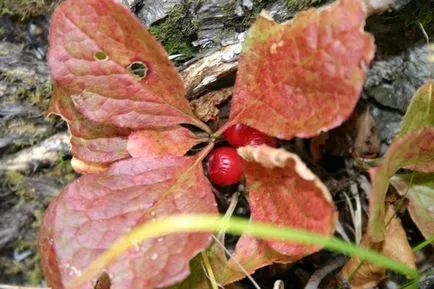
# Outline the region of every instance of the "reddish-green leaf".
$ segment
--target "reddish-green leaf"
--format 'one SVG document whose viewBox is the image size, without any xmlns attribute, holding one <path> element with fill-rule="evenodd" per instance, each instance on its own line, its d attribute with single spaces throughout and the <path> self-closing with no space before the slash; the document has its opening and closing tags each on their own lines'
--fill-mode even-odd
<svg viewBox="0 0 434 289">
<path fill-rule="evenodd" d="M 182 156 L 191 148 L 202 141 L 187 129 L 179 126 L 177 127 L 173 127 L 150 130 L 145 130 L 133 132 L 128 138 L 127 150 L 132 157 L 168 156 L 171 155 L 178 156 Z"/>
<path fill-rule="evenodd" d="M 384 219 L 385 209 L 385 198 L 388 188 L 390 178 L 401 168 L 418 166 L 429 163 L 434 162 L 434 127 L 423 127 L 410 132 L 403 136 L 396 137 L 392 143 L 384 157 L 382 165 L 378 167 L 372 168 L 369 171 L 372 183 L 372 191 L 369 199 L 370 203 L 370 216 L 369 220 L 368 233 L 374 242 L 382 241 L 384 237 L 385 225 Z"/>
<path fill-rule="evenodd" d="M 365 16 L 361 1 L 341 0 L 329 7 L 318 9 L 312 9 L 299 13 L 290 23 L 277 24 L 265 14 L 260 15 L 247 34 L 239 64 L 233 98 L 229 125 L 239 122 L 253 127 L 267 134 L 280 138 L 289 139 L 295 136 L 302 137 L 310 137 L 340 125 L 351 113 L 360 96 L 366 69 L 374 55 L 374 44 L 372 36 L 363 32 Z"/>
<path fill-rule="evenodd" d="M 434 81 L 430 81 L 430 82 L 420 87 L 413 97 L 404 117 L 403 118 L 399 135 L 402 136 L 421 127 L 428 126 L 434 127 Z M 427 163 L 419 164 L 414 166 L 407 167 L 417 171 L 424 172 L 434 172 L 434 162 L 429 162 Z"/>
<path fill-rule="evenodd" d="M 192 123 L 207 130 L 206 126 L 195 118 L 185 97 L 184 86 L 179 74 L 169 60 L 162 46 L 126 8 L 112 0 L 68 0 L 59 6 L 53 14 L 51 22 L 50 43 L 48 62 L 52 76 L 58 86 L 66 90 L 78 111 L 86 117 L 96 122 L 112 124 L 121 127 L 139 129 L 170 126 L 180 123 Z"/>
<path fill-rule="evenodd" d="M 391 178 L 391 183 L 401 195 L 407 197 L 409 201 L 408 209 L 411 217 L 425 238 L 428 239 L 434 236 L 434 174 L 429 174 L 415 173 L 417 174 L 401 175 L 396 175 Z"/>
<path fill-rule="evenodd" d="M 42 264 L 49 286 L 54 289 L 64 288 L 73 279 L 118 238 L 138 225 L 166 215 L 181 213 L 216 213 L 216 207 L 210 184 L 204 176 L 201 162 L 203 155 L 199 157 L 172 157 L 138 158 L 117 162 L 106 173 L 83 176 L 69 186 L 50 204 L 45 217 L 40 239 Z M 211 234 L 177 234 L 151 240 L 138 244 L 135 248 L 127 251 L 106 269 L 112 284 L 111 289 L 140 288 L 158 288 L 170 285 L 184 279 L 189 273 L 188 262 L 196 254 L 208 246 Z M 93 288 L 94 284 L 90 281 L 79 288 Z"/>
</svg>

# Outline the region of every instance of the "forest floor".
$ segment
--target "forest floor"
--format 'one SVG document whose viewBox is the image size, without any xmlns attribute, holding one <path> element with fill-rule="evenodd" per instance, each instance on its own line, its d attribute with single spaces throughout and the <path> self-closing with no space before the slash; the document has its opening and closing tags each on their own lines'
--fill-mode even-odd
<svg viewBox="0 0 434 289">
<path fill-rule="evenodd" d="M 46 116 L 51 95 L 52 85 L 46 62 L 50 16 L 58 0 L 24 0 L 16 1 L 0 0 L 0 284 L 39 286 L 45 285 L 40 267 L 37 245 L 42 216 L 51 199 L 65 186 L 79 176 L 71 169 L 67 126 L 58 116 Z M 147 12 L 142 1 L 123 1 L 127 3 L 134 2 L 130 7 L 163 43 L 184 77 L 189 76 L 189 68 L 203 58 L 224 50 L 220 62 L 216 80 L 210 85 L 203 87 L 193 80 L 190 84 L 188 96 L 197 115 L 215 128 L 227 117 L 238 54 L 231 49 L 241 41 L 244 32 L 261 9 L 269 9 L 278 21 L 288 20 L 298 11 L 326 1 L 289 1 L 212 1 L 177 1 L 172 7 L 164 7 L 165 14 L 153 18 L 152 9 Z M 385 152 L 393 137 L 399 130 L 400 121 L 414 92 L 431 77 L 433 67 L 426 59 L 428 51 L 426 36 L 434 38 L 434 5 L 432 1 L 422 0 L 404 1 L 405 3 L 381 14 L 368 17 L 366 29 L 375 35 L 377 49 L 376 54 L 367 76 L 362 97 L 352 120 L 365 116 L 362 126 L 369 129 L 375 133 L 364 137 L 364 142 L 377 143 L 380 155 Z M 353 153 L 357 149 L 354 143 L 342 141 L 337 147 L 325 149 L 319 162 L 310 162 L 311 167 L 327 185 L 339 210 L 343 227 L 353 227 L 349 207 L 345 197 L 345 192 L 357 193 L 360 197 L 364 229 L 368 214 L 367 196 L 369 188 L 369 179 L 364 165 L 356 162 Z M 303 288 L 310 276 L 317 270 L 324 267 L 333 254 L 322 251 L 290 266 L 272 266 L 259 270 L 254 276 L 264 288 L 271 288 L 274 280 L 281 279 L 294 288 Z M 424 240 L 404 208 L 399 212 L 410 243 L 413 247 Z M 424 270 L 432 269 L 434 260 L 433 247 L 428 247 L 418 253 L 418 267 Z M 378 288 L 399 288 L 403 278 L 389 273 L 388 277 Z M 245 201 L 240 206 L 236 212 L 242 215 L 249 211 Z M 428 281 L 423 289 L 434 288 L 434 281 Z M 300 140 L 304 151 L 310 145 L 308 141 Z M 349 123 L 346 133 L 355 127 Z M 367 146 L 360 153 L 369 153 Z M 156 1 L 148 6 L 160 4 Z"/>
</svg>

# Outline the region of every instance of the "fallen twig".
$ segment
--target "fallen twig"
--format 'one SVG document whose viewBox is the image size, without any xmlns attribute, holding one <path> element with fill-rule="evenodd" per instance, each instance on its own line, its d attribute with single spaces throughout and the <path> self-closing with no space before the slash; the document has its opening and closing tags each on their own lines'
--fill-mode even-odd
<svg viewBox="0 0 434 289">
<path fill-rule="evenodd" d="M 67 154 L 70 151 L 69 136 L 68 132 L 63 132 L 54 135 L 46 139 L 39 144 L 22 150 L 14 154 L 7 156 L 0 160 L 0 172 L 5 171 L 19 171 L 23 172 L 32 171 L 42 164 L 52 164 L 58 161 L 59 153 Z"/>
<path fill-rule="evenodd" d="M 0 289 L 49 289 L 51 288 L 41 287 L 34 287 L 20 286 L 8 285 L 4 284 L 0 284 Z"/>
</svg>

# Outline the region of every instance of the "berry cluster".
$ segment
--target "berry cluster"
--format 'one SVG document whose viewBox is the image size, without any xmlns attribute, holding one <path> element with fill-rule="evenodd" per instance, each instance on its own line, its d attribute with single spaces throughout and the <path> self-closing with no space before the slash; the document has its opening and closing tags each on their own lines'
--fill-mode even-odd
<svg viewBox="0 0 434 289">
<path fill-rule="evenodd" d="M 235 148 L 250 145 L 258 145 L 265 144 L 272 147 L 277 147 L 277 140 L 273 137 L 267 135 L 249 126 L 238 123 L 230 127 L 225 131 L 224 135 L 228 143 L 234 147 L 221 147 L 211 152 L 209 157 L 207 166 L 210 179 L 213 183 L 222 186 L 226 186 L 235 184 L 239 182 L 243 173 L 243 170 L 240 157 Z"/>
</svg>

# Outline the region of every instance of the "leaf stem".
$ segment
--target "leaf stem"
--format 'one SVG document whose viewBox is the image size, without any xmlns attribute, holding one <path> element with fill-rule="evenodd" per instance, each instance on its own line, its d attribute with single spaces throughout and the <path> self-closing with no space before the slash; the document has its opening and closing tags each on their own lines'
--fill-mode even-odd
<svg viewBox="0 0 434 289">
<path fill-rule="evenodd" d="M 201 254 L 202 260 L 203 258 L 205 268 L 209 277 L 209 280 L 211 284 L 212 289 L 218 289 L 218 285 L 212 268 L 209 260 L 208 256 L 205 251 L 202 251 Z"/>
<path fill-rule="evenodd" d="M 419 278 L 419 273 L 414 269 L 409 267 L 402 262 L 398 262 L 372 250 L 347 243 L 341 240 L 302 230 L 283 227 L 257 222 L 251 222 L 247 219 L 233 216 L 230 220 L 220 216 L 202 214 L 204 215 L 175 215 L 164 218 L 156 219 L 152 222 L 145 223 L 119 239 L 106 251 L 103 253 L 84 270 L 82 275 L 73 280 L 66 288 L 79 288 L 101 270 L 107 267 L 124 252 L 139 242 L 169 234 L 192 232 L 217 232 L 221 230 L 234 234 L 248 234 L 260 238 L 288 241 L 305 244 L 314 244 L 347 255 L 363 258 L 367 261 L 399 273 L 415 278 Z"/>
</svg>

